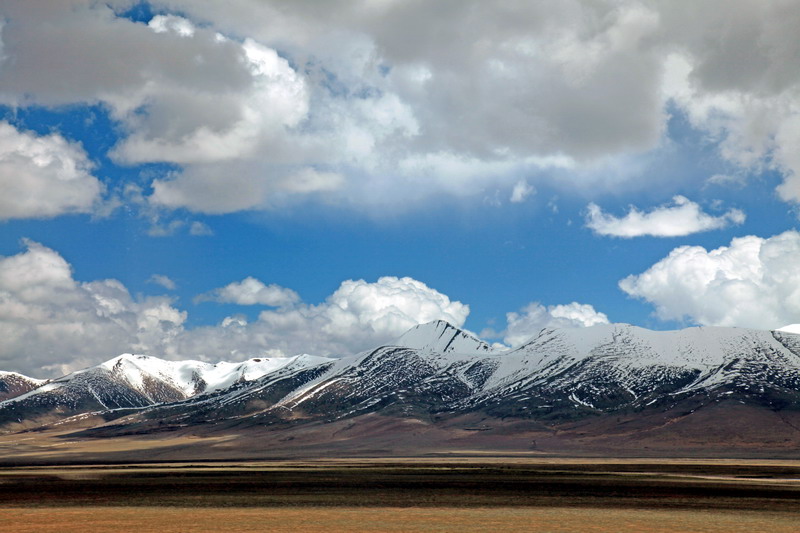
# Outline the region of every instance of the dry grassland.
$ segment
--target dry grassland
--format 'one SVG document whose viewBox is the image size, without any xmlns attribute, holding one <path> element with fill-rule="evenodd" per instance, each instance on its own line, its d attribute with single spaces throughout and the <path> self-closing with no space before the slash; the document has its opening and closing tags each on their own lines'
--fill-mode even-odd
<svg viewBox="0 0 800 533">
<path fill-rule="evenodd" d="M 245 508 L 223 509 L 216 508 L 102 507 L 98 508 L 74 508 L 0 509 L 0 522 L 7 533 L 76 533 L 134 531 L 138 533 L 188 533 L 214 531 L 245 532 L 320 532 L 439 532 L 456 531 L 462 533 L 498 531 L 564 532 L 598 532 L 705 533 L 720 532 L 731 533 L 765 531 L 772 533 L 795 533 L 798 529 L 798 516 L 790 513 L 701 511 L 677 511 L 633 509 L 563 508 L 358 508 Z"/>
<path fill-rule="evenodd" d="M 340 459 L 304 461 L 39 466 L 0 467 L 0 531 L 12 533 L 42 532 L 77 533 L 129 531 L 145 532 L 256 531 L 323 531 L 327 532 L 430 531 L 469 533 L 475 531 L 621 532 L 797 532 L 800 521 L 800 465 L 797 461 L 655 460 L 560 458 L 437 458 L 419 459 Z"/>
</svg>

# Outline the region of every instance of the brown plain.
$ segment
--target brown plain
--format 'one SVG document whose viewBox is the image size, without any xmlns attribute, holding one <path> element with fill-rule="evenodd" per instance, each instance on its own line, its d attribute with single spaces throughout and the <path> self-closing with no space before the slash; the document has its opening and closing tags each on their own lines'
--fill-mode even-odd
<svg viewBox="0 0 800 533">
<path fill-rule="evenodd" d="M 209 463 L 13 466 L 0 469 L 0 521 L 7 532 L 180 531 L 375 531 L 560 531 L 732 532 L 745 531 L 796 532 L 800 521 L 800 461 L 753 460 L 603 459 L 544 457 L 483 457 L 351 459 Z"/>
<path fill-rule="evenodd" d="M 444 531 L 717 532 L 800 532 L 800 414 L 779 424 L 756 410 L 735 406 L 725 411 L 669 419 L 593 420 L 546 428 L 522 421 L 464 417 L 440 423 L 369 415 L 331 423 L 272 428 L 200 426 L 162 432 L 108 436 L 83 434 L 81 429 L 97 427 L 98 421 L 84 417 L 48 427 L 20 428 L 0 435 L 0 530 L 4 532 L 57 532 L 130 531 L 143 532 L 246 531 Z M 780 426 L 781 432 L 763 430 Z"/>
</svg>

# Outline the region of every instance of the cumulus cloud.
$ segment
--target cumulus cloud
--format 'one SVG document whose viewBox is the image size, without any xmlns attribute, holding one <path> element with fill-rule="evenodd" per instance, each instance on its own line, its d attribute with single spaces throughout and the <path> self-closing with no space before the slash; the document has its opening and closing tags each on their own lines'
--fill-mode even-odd
<svg viewBox="0 0 800 533">
<path fill-rule="evenodd" d="M 545 306 L 537 302 L 532 302 L 518 312 L 511 312 L 506 314 L 507 328 L 502 334 L 504 342 L 510 346 L 519 346 L 537 334 L 544 328 L 560 328 L 583 327 L 609 323 L 608 318 L 604 313 L 596 311 L 592 305 L 573 302 L 569 304 Z"/>
<path fill-rule="evenodd" d="M 626 216 L 620 218 L 603 212 L 598 205 L 591 203 L 587 206 L 586 226 L 599 235 L 603 235 L 627 238 L 642 236 L 669 237 L 683 236 L 700 232 L 723 228 L 733 224 L 742 224 L 745 220 L 745 215 L 741 210 L 733 209 L 717 217 L 704 213 L 699 205 L 682 196 L 674 196 L 672 205 L 663 205 L 645 213 L 632 206 Z"/>
<path fill-rule="evenodd" d="M 172 174 L 151 179 L 151 203 L 164 208 L 223 213 L 274 206 L 300 199 L 399 209 L 442 194 L 483 198 L 488 190 L 516 188 L 512 198 L 524 199 L 520 176 L 541 176 L 540 169 L 569 168 L 567 180 L 596 186 L 597 162 L 627 166 L 633 157 L 663 148 L 669 114 L 676 109 L 742 174 L 758 168 L 777 167 L 785 179 L 777 192 L 787 201 L 800 202 L 800 161 L 794 148 L 799 135 L 800 70 L 791 66 L 800 49 L 794 34 L 800 15 L 792 3 L 733 0 L 685 3 L 544 1 L 497 6 L 484 2 L 422 3 L 399 0 L 317 3 L 250 0 L 220 3 L 191 0 L 155 0 L 150 3 L 159 14 L 143 24 L 123 16 L 131 1 L 7 2 L 0 9 L 1 102 L 14 106 L 103 103 L 124 134 L 111 154 L 121 163 L 168 161 L 180 167 Z M 620 172 L 630 180 L 640 173 Z"/>
<path fill-rule="evenodd" d="M 417 324 L 441 319 L 462 328 L 470 307 L 412 278 L 383 277 L 374 282 L 347 280 L 320 304 L 303 303 L 294 291 L 249 278 L 210 292 L 206 297 L 220 302 L 268 306 L 251 323 L 242 315 L 227 316 L 217 325 L 186 329 L 187 314 L 166 297 L 134 298 L 120 281 L 111 279 L 85 282 L 75 281 L 70 264 L 55 251 L 33 241 L 24 241 L 27 250 L 14 256 L 0 257 L 0 332 L 5 340 L 0 348 L 0 367 L 37 376 L 54 376 L 95 364 L 124 352 L 142 352 L 170 359 L 237 360 L 260 356 L 277 357 L 306 352 L 321 355 L 347 355 L 390 342 Z M 574 302 L 567 305 L 544 306 L 535 302 L 516 313 L 507 314 L 508 326 L 502 334 L 507 345 L 520 344 L 545 327 L 579 327 L 609 322 L 606 316 L 589 305 Z M 152 280 L 165 286 L 172 284 L 170 278 L 154 276 Z"/>
<path fill-rule="evenodd" d="M 630 296 L 642 299 L 654 305 L 659 319 L 689 321 L 700 325 L 731 326 L 771 329 L 787 324 L 800 322 L 800 271 L 797 267 L 800 262 L 800 232 L 788 231 L 782 234 L 767 238 L 749 236 L 733 239 L 730 244 L 710 251 L 698 246 L 680 246 L 641 274 L 628 276 L 619 283 L 620 288 Z"/>
<path fill-rule="evenodd" d="M 14 106 L 104 102 L 125 133 L 111 154 L 124 163 L 164 161 L 180 165 L 176 172 L 152 181 L 151 203 L 165 208 L 217 213 L 263 208 L 300 198 L 400 209 L 437 194 L 480 195 L 487 187 L 512 188 L 524 171 L 656 146 L 665 119 L 657 89 L 660 57 L 640 44 L 657 26 L 658 14 L 643 6 L 625 5 L 606 13 L 558 2 L 499 10 L 482 3 L 436 7 L 392 1 L 378 6 L 362 2 L 318 6 L 242 0 L 221 6 L 206 2 L 151 2 L 159 14 L 143 25 L 119 15 L 130 5 L 126 1 L 103 3 L 78 1 L 45 5 L 22 3 L 0 7 L 2 18 L 9 21 L 2 34 L 4 62 L 0 100 Z M 530 192 L 518 186 L 513 198 L 521 200 Z M 43 65 L 64 65 L 57 77 Z M 621 74 L 637 82 L 619 83 Z M 602 94 L 603 106 L 592 104 Z M 458 27 L 456 34 L 441 30 Z"/>
<path fill-rule="evenodd" d="M 248 277 L 240 282 L 234 282 L 223 287 L 197 297 L 195 301 L 214 301 L 222 303 L 233 303 L 241 305 L 261 305 L 277 307 L 283 307 L 297 303 L 300 299 L 298 294 L 294 291 L 274 284 L 266 285 L 259 280 L 252 277 Z"/>
<path fill-rule="evenodd" d="M 55 251 L 33 241 L 24 241 L 27 250 L 15 256 L 0 257 L 0 333 L 3 339 L 0 349 L 0 368 L 16 370 L 36 376 L 61 374 L 103 361 L 120 353 L 130 351 L 168 353 L 170 343 L 182 332 L 186 313 L 173 307 L 170 300 L 162 297 L 135 299 L 119 281 L 111 279 L 80 283 L 74 279 L 70 265 Z"/>
<path fill-rule="evenodd" d="M 372 283 L 361 280 L 347 280 L 321 304 L 298 303 L 290 307 L 262 311 L 256 321 L 249 323 L 242 317 L 228 317 L 219 326 L 198 328 L 189 332 L 180 339 L 179 350 L 184 353 L 195 353 L 214 358 L 228 358 L 243 354 L 260 354 L 267 353 L 289 355 L 304 352 L 320 355 L 352 354 L 391 341 L 417 324 L 441 319 L 461 327 L 469 313 L 469 307 L 457 301 L 452 301 L 445 295 L 412 278 L 383 277 Z"/>
<path fill-rule="evenodd" d="M 91 174 L 92 165 L 83 149 L 78 145 L 69 142 L 58 134 L 40 136 L 31 132 L 20 131 L 8 122 L 0 121 L 0 220 L 16 218 L 46 218 L 68 213 L 89 213 L 100 199 L 104 188 L 100 181 Z"/>
<path fill-rule="evenodd" d="M 266 147 L 279 144 L 287 129 L 298 125 L 308 114 L 308 93 L 305 80 L 276 50 L 249 38 L 230 40 L 207 26 L 199 27 L 187 19 L 173 15 L 158 15 L 144 25 L 119 16 L 106 4 L 77 1 L 51 4 L 21 3 L 0 6 L 0 17 L 10 22 L 2 28 L 3 51 L 9 60 L 3 62 L 0 103 L 23 107 L 32 104 L 55 106 L 65 104 L 102 102 L 116 121 L 120 122 L 124 133 L 110 155 L 120 163 L 169 162 L 184 166 L 190 174 L 196 166 L 259 160 Z M 153 203 L 170 207 L 184 206 L 200 211 L 221 212 L 251 208 L 263 201 L 272 181 L 282 177 L 278 171 L 262 171 L 250 172 L 251 193 L 257 190 L 262 194 L 228 200 L 223 193 L 237 188 L 226 184 L 214 190 L 224 207 L 207 209 L 185 191 L 177 191 L 170 180 L 155 181 Z M 216 176 L 224 184 L 229 168 Z"/>
</svg>

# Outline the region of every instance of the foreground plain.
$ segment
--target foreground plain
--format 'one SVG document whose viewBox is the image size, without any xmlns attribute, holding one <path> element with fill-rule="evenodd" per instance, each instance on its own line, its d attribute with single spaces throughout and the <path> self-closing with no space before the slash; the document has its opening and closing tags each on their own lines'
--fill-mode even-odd
<svg viewBox="0 0 800 533">
<path fill-rule="evenodd" d="M 95 531 L 181 532 L 189 533 L 219 530 L 238 532 L 359 532 L 458 531 L 463 533 L 490 531 L 574 532 L 612 532 L 629 531 L 659 533 L 742 532 L 767 531 L 778 533 L 797 531 L 797 515 L 768 512 L 674 511 L 639 509 L 540 508 L 480 508 L 474 509 L 436 508 L 333 508 L 221 509 L 112 507 L 101 508 L 1 509 L 0 516 L 5 524 L 15 524 L 9 531 L 20 533 L 65 533 Z"/>
<path fill-rule="evenodd" d="M 0 470 L 0 520 L 14 527 L 8 531 L 204 531 L 214 527 L 232 531 L 482 531 L 513 530 L 540 531 L 796 531 L 800 515 L 800 461 L 597 460 L 556 458 L 461 458 L 339 460 L 245 463 L 191 463 L 5 467 Z"/>
</svg>

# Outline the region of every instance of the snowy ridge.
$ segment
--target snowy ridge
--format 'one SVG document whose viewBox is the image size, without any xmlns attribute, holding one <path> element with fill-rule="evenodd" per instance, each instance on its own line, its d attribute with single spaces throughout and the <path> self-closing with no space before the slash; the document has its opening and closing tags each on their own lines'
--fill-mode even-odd
<svg viewBox="0 0 800 533">
<path fill-rule="evenodd" d="M 265 423 L 281 420 L 332 420 L 375 411 L 412 416 L 443 416 L 479 410 L 498 416 L 537 416 L 566 417 L 673 405 L 681 399 L 696 398 L 698 402 L 732 400 L 780 409 L 788 405 L 800 406 L 800 335 L 778 331 L 704 327 L 672 331 L 652 331 L 625 324 L 606 324 L 577 329 L 545 329 L 526 343 L 512 351 L 493 351 L 486 343 L 444 322 L 434 322 L 413 328 L 395 343 L 339 359 L 303 355 L 277 359 L 253 359 L 238 363 L 164 360 L 142 355 L 124 354 L 97 366 L 40 385 L 37 389 L 0 403 L 0 422 L 25 418 L 32 411 L 71 414 L 102 410 L 147 410 L 147 420 L 167 419 L 183 425 L 247 418 Z"/>
<path fill-rule="evenodd" d="M 413 329 L 394 346 L 384 347 L 354 357 L 339 360 L 323 375 L 288 394 L 278 405 L 286 410 L 303 404 L 304 411 L 344 402 L 354 412 L 384 405 L 423 400 L 427 406 L 444 413 L 501 404 L 509 408 L 535 409 L 555 404 L 598 410 L 607 410 L 650 405 L 660 400 L 699 393 L 706 394 L 736 390 L 743 394 L 762 393 L 767 388 L 792 391 L 800 396 L 800 336 L 767 331 L 732 328 L 690 328 L 678 331 L 652 331 L 625 324 L 600 325 L 577 329 L 545 329 L 527 343 L 512 351 L 504 353 L 447 349 L 456 329 L 433 322 Z"/>
<path fill-rule="evenodd" d="M 231 388 L 238 384 L 249 383 L 285 368 L 293 370 L 322 363 L 328 359 L 304 354 L 286 358 L 257 358 L 238 363 L 222 362 L 213 364 L 197 361 L 169 361 L 150 356 L 135 354 L 123 354 L 99 365 L 75 372 L 49 382 L 39 382 L 37 387 L 24 393 L 0 402 L 0 420 L 17 417 L 27 410 L 39 411 L 58 408 L 67 413 L 83 412 L 145 407 L 188 400 L 192 398 Z"/>
<path fill-rule="evenodd" d="M 415 326 L 398 338 L 395 345 L 420 350 L 445 354 L 451 353 L 468 354 L 488 354 L 493 352 L 492 348 L 488 344 L 469 333 L 459 329 L 442 320 L 435 321 Z"/>
<path fill-rule="evenodd" d="M 328 359 L 307 355 L 300 355 L 283 358 L 255 358 L 239 363 L 227 362 L 209 363 L 191 360 L 183 361 L 169 361 L 146 355 L 123 354 L 98 366 L 115 373 L 136 389 L 143 392 L 146 388 L 145 380 L 149 377 L 156 377 L 179 389 L 188 397 L 228 388 L 237 383 L 255 380 L 288 365 L 304 362 L 309 365 L 320 363 Z"/>
<path fill-rule="evenodd" d="M 800 393 L 800 343 L 794 348 L 778 334 L 767 331 L 732 328 L 698 327 L 675 331 L 653 331 L 624 324 L 611 324 L 578 329 L 544 330 L 531 341 L 497 360 L 497 369 L 492 374 L 480 395 L 481 399 L 503 397 L 519 391 L 531 390 L 542 396 L 565 397 L 575 404 L 593 407 L 602 405 L 636 405 L 660 395 L 679 396 L 701 391 L 709 392 L 726 387 L 736 387 L 742 390 L 766 386 L 793 389 Z"/>
</svg>

